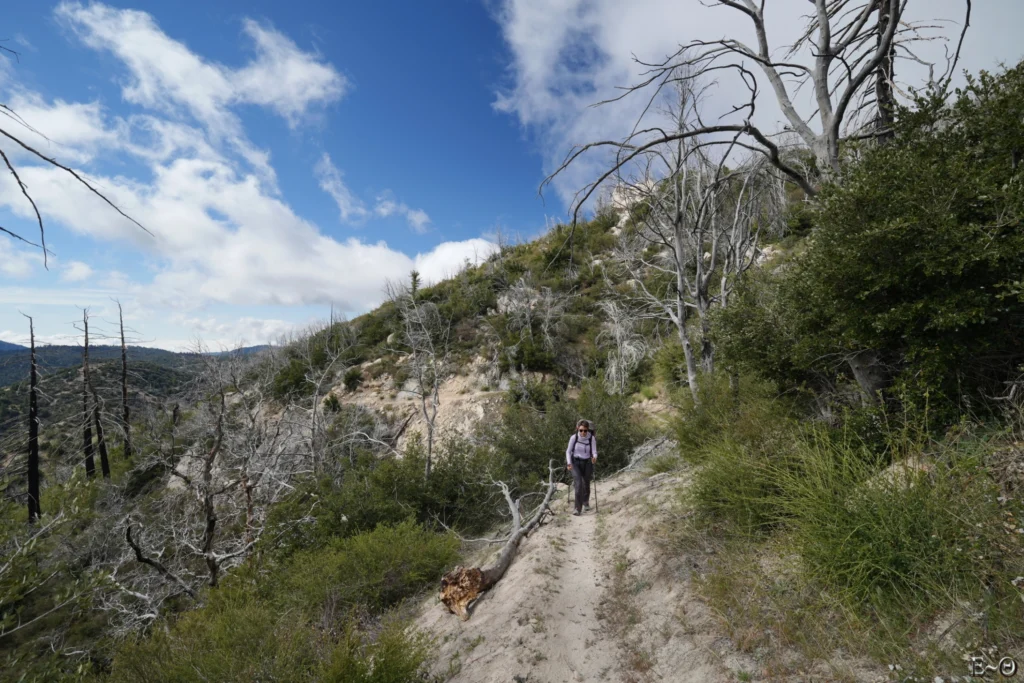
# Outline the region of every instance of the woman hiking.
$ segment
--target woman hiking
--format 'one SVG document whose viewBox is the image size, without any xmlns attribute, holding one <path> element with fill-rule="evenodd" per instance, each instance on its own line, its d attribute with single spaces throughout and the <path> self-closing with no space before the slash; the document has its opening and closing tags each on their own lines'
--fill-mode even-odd
<svg viewBox="0 0 1024 683">
<path fill-rule="evenodd" d="M 590 483 L 593 476 L 597 455 L 596 440 L 591 424 L 588 420 L 582 419 L 577 422 L 576 432 L 570 439 L 566 453 L 567 467 L 572 473 L 575 485 L 575 510 L 573 514 L 577 516 L 583 511 L 589 511 L 590 489 Z"/>
</svg>

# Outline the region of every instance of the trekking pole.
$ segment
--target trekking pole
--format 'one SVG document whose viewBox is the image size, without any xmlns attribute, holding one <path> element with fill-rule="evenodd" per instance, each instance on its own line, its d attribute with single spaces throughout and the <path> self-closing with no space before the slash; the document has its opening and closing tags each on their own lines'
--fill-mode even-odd
<svg viewBox="0 0 1024 683">
<path fill-rule="evenodd" d="M 570 472 L 570 480 L 567 484 L 567 513 L 570 508 L 571 504 L 570 499 L 572 487 L 572 477 Z"/>
<path fill-rule="evenodd" d="M 596 464 L 596 463 L 595 461 L 594 465 L 593 480 L 594 488 L 593 486 L 594 500 L 594 511 L 596 516 L 598 511 L 597 490 Z"/>
</svg>

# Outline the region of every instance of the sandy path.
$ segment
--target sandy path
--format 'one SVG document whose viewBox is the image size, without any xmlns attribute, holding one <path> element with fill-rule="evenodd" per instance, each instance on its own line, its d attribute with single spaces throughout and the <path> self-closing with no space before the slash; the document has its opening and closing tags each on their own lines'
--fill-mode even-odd
<svg viewBox="0 0 1024 683">
<path fill-rule="evenodd" d="M 448 680 L 458 683 L 526 682 L 537 683 L 606 680 L 618 680 L 616 648 L 596 616 L 606 580 L 596 537 L 596 518 L 593 512 L 576 517 L 567 512 L 564 486 L 555 501 L 555 518 L 522 542 L 518 556 L 500 583 L 474 606 L 471 619 L 465 623 L 446 613 L 439 604 L 430 605 L 417 625 L 438 637 L 438 674 L 454 674 Z"/>
<path fill-rule="evenodd" d="M 466 623 L 447 613 L 436 597 L 424 604 L 416 625 L 436 639 L 434 674 L 452 683 L 564 683 L 580 681 L 607 681 L 619 683 L 721 683 L 743 681 L 782 683 L 839 681 L 826 670 L 815 674 L 771 672 L 750 653 L 741 652 L 723 632 L 720 620 L 697 595 L 684 569 L 692 564 L 685 556 L 672 559 L 677 570 L 665 571 L 666 558 L 652 549 L 648 532 L 679 486 L 689 481 L 685 473 L 670 475 L 627 474 L 599 482 L 599 516 L 592 512 L 576 518 L 568 512 L 564 485 L 553 503 L 554 517 L 525 539 L 505 577 L 473 607 L 471 618 Z M 864 673 L 841 680 L 875 681 L 879 678 Z M 484 564 L 488 558 L 479 556 L 474 563 Z"/>
<path fill-rule="evenodd" d="M 686 584 L 666 584 L 656 576 L 654 554 L 646 543 L 642 525 L 652 519 L 649 504 L 668 494 L 677 482 L 660 476 L 626 475 L 599 483 L 600 518 L 593 511 L 578 517 L 570 515 L 563 486 L 553 506 L 554 517 L 521 544 L 518 555 L 503 580 L 474 606 L 471 619 L 462 623 L 433 599 L 416 624 L 437 638 L 435 673 L 454 683 L 554 683 L 582 681 L 607 681 L 633 683 L 660 681 L 713 683 L 737 680 L 736 673 L 753 669 L 747 657 L 736 657 L 730 643 L 716 634 L 708 611 L 695 601 Z M 629 606 L 612 599 L 615 561 L 626 561 L 632 569 L 618 580 L 631 582 Z M 640 617 L 638 623 L 616 633 L 606 618 L 615 619 L 617 610 L 633 608 Z M 639 651 L 645 664 L 636 666 Z"/>
</svg>

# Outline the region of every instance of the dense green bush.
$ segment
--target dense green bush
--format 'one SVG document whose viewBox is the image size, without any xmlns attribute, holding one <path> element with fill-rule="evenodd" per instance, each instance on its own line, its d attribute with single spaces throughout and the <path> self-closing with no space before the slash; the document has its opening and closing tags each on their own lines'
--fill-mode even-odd
<svg viewBox="0 0 1024 683">
<path fill-rule="evenodd" d="M 296 553 L 285 561 L 257 571 L 252 566 L 237 571 L 218 588 L 207 593 L 205 606 L 178 617 L 167 629 L 155 628 L 149 636 L 123 644 L 113 663 L 113 681 L 183 681 L 206 680 L 247 682 L 256 680 L 391 683 L 425 680 L 423 670 L 429 654 L 423 636 L 405 632 L 404 625 L 385 616 L 381 628 L 366 630 L 363 624 L 434 582 L 457 558 L 458 541 L 453 536 L 436 534 L 410 521 L 337 540 L 322 548 Z"/>
<path fill-rule="evenodd" d="M 279 582 L 270 587 L 269 599 L 281 594 L 289 607 L 295 607 L 307 612 L 329 603 L 333 611 L 342 615 L 358 605 L 377 611 L 393 606 L 442 574 L 458 557 L 458 539 L 451 535 L 440 535 L 427 530 L 410 520 L 394 526 L 381 526 L 369 532 L 335 540 L 326 547 L 297 553 L 290 558 Z"/>
<path fill-rule="evenodd" d="M 923 389 L 955 400 L 963 392 L 971 394 L 998 386 L 1024 355 L 1024 301 L 1006 294 L 1024 270 L 1024 227 L 1021 222 L 1024 190 L 1017 161 L 1024 135 L 1024 64 L 994 77 L 983 73 L 945 107 L 934 101 L 920 101 L 918 111 L 903 113 L 896 143 L 872 149 L 850 170 L 842 185 L 826 188 L 818 200 L 818 227 L 810 247 L 787 279 L 790 300 L 807 308 L 801 324 L 807 358 L 825 351 L 838 352 L 872 349 L 903 365 Z"/>
<path fill-rule="evenodd" d="M 300 482 L 291 495 L 272 509 L 269 521 L 275 531 L 273 552 L 280 557 L 297 551 L 319 548 L 332 543 L 334 539 L 372 530 L 382 524 L 396 524 L 410 519 L 439 529 L 441 523 L 468 534 L 484 532 L 493 521 L 498 508 L 488 503 L 495 490 L 490 480 L 504 478 L 500 458 L 459 438 L 441 438 L 435 446 L 434 459 L 430 480 L 424 480 L 425 448 L 417 435 L 413 436 L 402 458 L 383 457 L 364 451 L 345 464 L 340 474 Z"/>
<path fill-rule="evenodd" d="M 344 375 L 343 382 L 347 390 L 354 391 L 362 384 L 363 378 L 362 370 L 358 366 L 354 366 L 347 369 Z"/>
<path fill-rule="evenodd" d="M 249 588 L 238 586 L 225 586 L 211 592 L 206 607 L 182 615 L 169 630 L 155 629 L 149 637 L 125 644 L 115 658 L 111 680 L 129 683 L 145 680 L 168 683 L 204 680 L 244 683 L 259 680 L 296 681 L 313 680 L 320 648 L 315 632 L 304 623 L 304 618 L 297 612 L 281 612 L 273 604 L 260 600 Z"/>
<path fill-rule="evenodd" d="M 500 424 L 489 433 L 489 438 L 506 459 L 506 467 L 515 480 L 529 487 L 542 478 L 546 480 L 550 460 L 554 460 L 557 467 L 565 463 L 565 452 L 578 420 L 582 418 L 591 420 L 596 430 L 598 449 L 598 468 L 609 475 L 625 466 L 632 451 L 643 441 L 646 431 L 630 407 L 629 396 L 608 394 L 601 382 L 595 379 L 584 383 L 578 399 L 571 399 L 555 394 L 540 409 L 528 403 L 510 402 L 506 407 Z"/>
<path fill-rule="evenodd" d="M 1013 376 L 1024 357 L 1024 300 L 1020 283 L 1024 265 L 1024 189 L 1019 159 L 1024 148 L 1024 64 L 995 75 L 982 73 L 947 103 L 938 95 L 920 98 L 913 109 L 900 109 L 895 138 L 887 144 L 864 147 L 833 184 L 825 185 L 809 211 L 815 225 L 801 253 L 775 271 L 751 275 L 718 318 L 716 341 L 724 359 L 778 381 L 786 388 L 814 383 L 815 376 L 832 381 L 845 371 L 844 358 L 866 349 L 878 355 L 899 393 L 921 405 L 927 396 L 936 419 L 950 418 L 969 401 L 974 409 Z"/>
</svg>

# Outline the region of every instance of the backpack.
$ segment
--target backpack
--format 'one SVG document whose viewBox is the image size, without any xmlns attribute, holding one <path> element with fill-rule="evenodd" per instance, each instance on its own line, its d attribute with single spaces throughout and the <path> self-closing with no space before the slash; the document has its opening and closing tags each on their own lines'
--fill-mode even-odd
<svg viewBox="0 0 1024 683">
<path fill-rule="evenodd" d="M 593 456 L 593 444 L 592 440 L 596 435 L 596 429 L 594 428 L 592 423 L 590 423 L 589 431 L 591 440 L 588 444 L 589 451 L 592 458 Z M 575 446 L 578 440 L 578 431 L 573 434 L 572 441 L 572 447 L 573 457 L 575 457 Z"/>
</svg>

